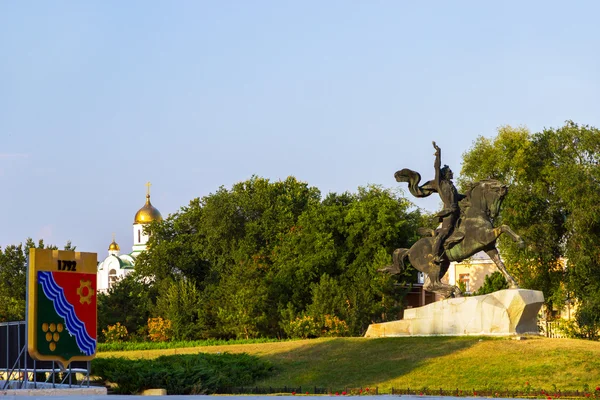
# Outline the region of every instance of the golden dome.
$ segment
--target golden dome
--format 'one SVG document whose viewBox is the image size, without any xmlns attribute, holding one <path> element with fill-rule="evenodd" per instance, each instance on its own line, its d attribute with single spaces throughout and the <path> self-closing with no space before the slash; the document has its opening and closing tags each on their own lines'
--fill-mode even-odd
<svg viewBox="0 0 600 400">
<path fill-rule="evenodd" d="M 120 247 L 119 246 L 113 239 L 112 243 L 109 246 L 108 251 L 120 251 Z"/>
<path fill-rule="evenodd" d="M 146 196 L 146 203 L 136 214 L 134 220 L 134 224 L 146 224 L 155 221 L 162 221 L 162 216 L 158 209 L 153 206 L 150 201 L 150 196 L 148 193 Z"/>
</svg>

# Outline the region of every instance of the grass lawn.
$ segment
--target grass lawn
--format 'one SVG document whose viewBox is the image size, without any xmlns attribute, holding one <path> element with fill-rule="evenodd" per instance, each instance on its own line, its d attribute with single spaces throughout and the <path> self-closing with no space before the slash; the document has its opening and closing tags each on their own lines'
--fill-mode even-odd
<svg viewBox="0 0 600 400">
<path fill-rule="evenodd" d="M 573 339 L 530 338 L 521 341 L 503 338 L 457 337 L 409 337 L 405 338 L 335 338 L 266 343 L 157 350 L 111 352 L 99 353 L 98 357 L 154 358 L 160 355 L 221 352 L 238 353 L 243 352 L 269 360 L 273 365 L 275 370 L 272 376 L 255 384 L 259 386 L 312 386 L 338 388 L 349 387 L 379 387 L 380 391 L 388 392 L 391 387 L 400 388 L 459 389 L 464 390 L 504 389 L 517 390 L 525 388 L 527 382 L 535 389 L 583 390 L 586 384 L 593 390 L 600 385 L 600 343 Z"/>
</svg>

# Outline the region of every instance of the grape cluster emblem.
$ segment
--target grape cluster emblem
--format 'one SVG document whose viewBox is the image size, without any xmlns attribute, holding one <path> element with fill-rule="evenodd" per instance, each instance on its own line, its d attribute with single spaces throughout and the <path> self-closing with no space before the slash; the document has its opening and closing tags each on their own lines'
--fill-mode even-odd
<svg viewBox="0 0 600 400">
<path fill-rule="evenodd" d="M 56 323 L 46 323 L 46 322 L 42 324 L 42 329 L 45 334 L 46 341 L 49 342 L 49 347 L 50 351 L 56 351 L 56 342 L 58 342 L 60 338 L 60 333 L 64 332 L 64 327 L 62 323 L 54 324 Z"/>
</svg>

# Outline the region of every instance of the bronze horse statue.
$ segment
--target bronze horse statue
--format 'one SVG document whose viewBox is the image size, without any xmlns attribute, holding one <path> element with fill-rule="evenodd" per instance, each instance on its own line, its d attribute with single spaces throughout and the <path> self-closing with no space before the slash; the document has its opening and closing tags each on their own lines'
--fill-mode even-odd
<svg viewBox="0 0 600 400">
<path fill-rule="evenodd" d="M 490 179 L 472 184 L 465 193 L 466 197 L 459 202 L 460 216 L 452 234 L 445 242 L 444 249 L 444 255 L 440 263 L 432 263 L 432 248 L 436 232 L 430 229 L 421 228 L 419 232 L 428 236 L 420 239 L 409 249 L 405 248 L 396 249 L 393 254 L 393 265 L 384 268 L 379 271 L 394 274 L 400 273 L 404 266 L 404 260 L 407 255 L 411 264 L 415 269 L 426 274 L 424 289 L 428 291 L 440 294 L 445 297 L 460 297 L 462 293 L 458 287 L 442 283 L 441 279 L 446 273 L 452 261 L 459 262 L 483 250 L 492 259 L 509 284 L 510 288 L 518 288 L 517 283 L 507 271 L 499 255 L 496 245 L 497 238 L 503 233 L 507 234 L 522 247 L 524 243 L 522 239 L 505 224 L 494 228 L 493 221 L 499 213 L 501 204 L 508 191 L 507 186 L 496 180 Z"/>
</svg>

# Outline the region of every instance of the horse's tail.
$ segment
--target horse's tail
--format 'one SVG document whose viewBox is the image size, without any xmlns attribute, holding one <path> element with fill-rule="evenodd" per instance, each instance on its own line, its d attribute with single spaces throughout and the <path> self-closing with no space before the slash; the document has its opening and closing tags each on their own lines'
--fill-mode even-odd
<svg viewBox="0 0 600 400">
<path fill-rule="evenodd" d="M 393 264 L 389 266 L 382 268 L 377 271 L 382 272 L 387 272 L 393 275 L 401 273 L 404 268 L 404 264 L 403 260 L 409 252 L 409 249 L 403 248 L 398 248 L 393 253 Z"/>
</svg>

